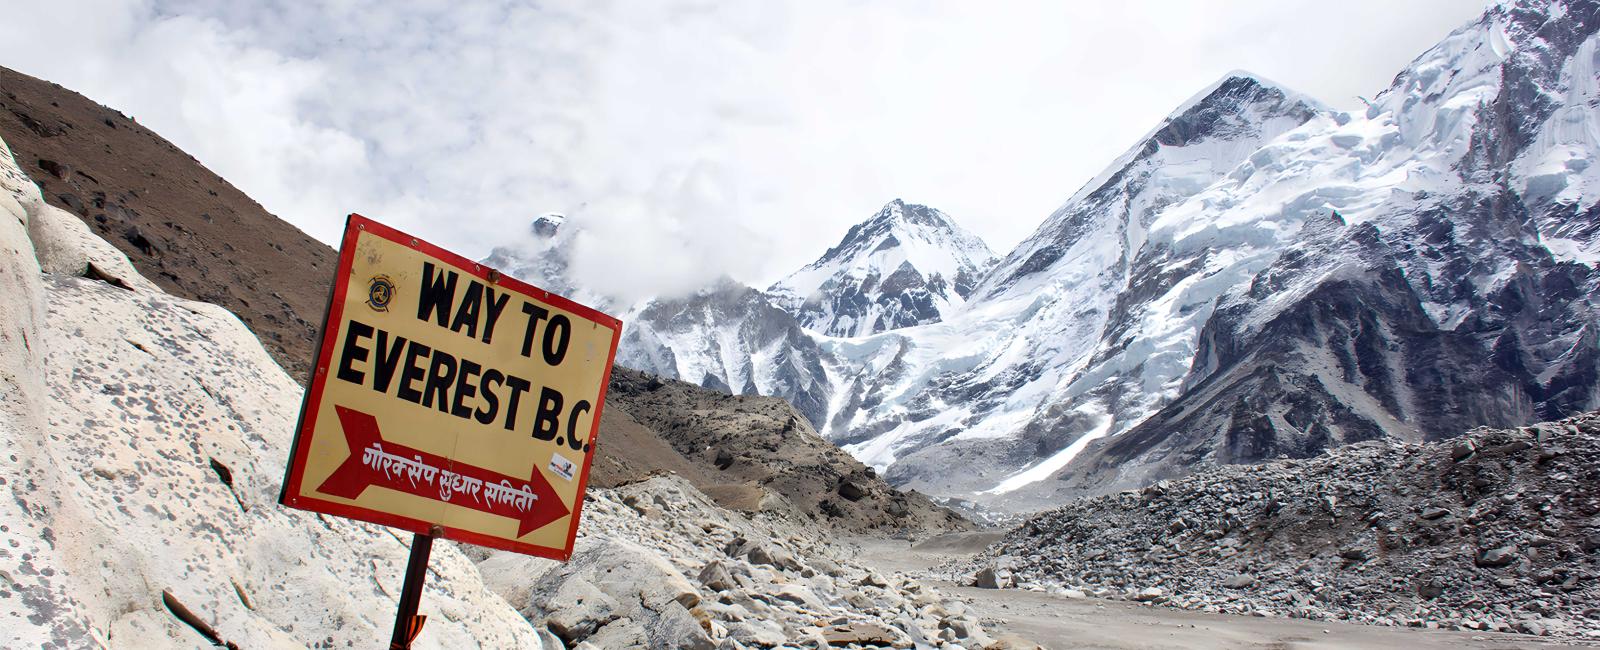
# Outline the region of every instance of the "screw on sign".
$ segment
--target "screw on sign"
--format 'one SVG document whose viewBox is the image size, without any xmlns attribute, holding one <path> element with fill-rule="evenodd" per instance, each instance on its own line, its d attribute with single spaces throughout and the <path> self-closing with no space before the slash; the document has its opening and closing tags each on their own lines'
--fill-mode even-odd
<svg viewBox="0 0 1600 650">
<path fill-rule="evenodd" d="M 581 514 L 605 394 L 621 329 L 618 319 L 514 279 L 360 215 L 350 215 L 344 234 L 333 288 L 280 499 L 282 505 L 405 529 L 415 533 L 390 648 L 406 650 L 421 631 L 426 617 L 417 615 L 432 539 L 440 537 L 564 561 L 570 557 Z"/>
</svg>

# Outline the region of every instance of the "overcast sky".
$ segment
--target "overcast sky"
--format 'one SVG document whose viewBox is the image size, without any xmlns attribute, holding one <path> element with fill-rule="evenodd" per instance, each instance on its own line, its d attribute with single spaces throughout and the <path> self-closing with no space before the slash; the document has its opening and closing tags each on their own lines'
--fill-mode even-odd
<svg viewBox="0 0 1600 650">
<path fill-rule="evenodd" d="M 49 0 L 13 4 L 0 24 L 0 64 L 59 83 L 140 119 L 281 216 L 323 241 L 334 242 L 347 212 L 360 212 L 476 257 L 523 236 L 531 219 L 544 212 L 563 212 L 587 229 L 579 272 L 600 290 L 625 295 L 683 290 L 723 274 L 763 285 L 814 259 L 852 226 L 895 197 L 943 209 L 1003 254 L 1033 230 L 1055 207 L 1187 98 L 1232 69 L 1245 69 L 1344 109 L 1380 91 L 1412 58 L 1484 9 L 1481 0 L 1158 2 L 1140 3 L 798 0 L 479 3 L 455 0 L 201 1 Z"/>
</svg>

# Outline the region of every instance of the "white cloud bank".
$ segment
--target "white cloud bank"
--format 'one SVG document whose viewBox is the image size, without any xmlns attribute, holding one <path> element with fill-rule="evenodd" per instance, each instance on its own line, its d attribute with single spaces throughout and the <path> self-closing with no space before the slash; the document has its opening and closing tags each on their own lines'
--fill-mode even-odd
<svg viewBox="0 0 1600 650">
<path fill-rule="evenodd" d="M 55 0 L 14 5 L 0 28 L 0 64 L 57 82 L 139 118 L 288 220 L 323 240 L 333 242 L 346 212 L 361 212 L 474 256 L 521 235 L 531 218 L 548 210 L 568 214 L 592 232 L 577 260 L 579 279 L 608 293 L 636 295 L 687 290 L 724 273 L 759 284 L 809 261 L 890 198 L 939 206 L 1003 252 L 1178 103 L 1231 68 L 1247 68 L 1339 107 L 1376 92 L 1413 56 L 1482 9 L 1482 3 L 1443 0 L 1405 2 L 1059 3 L 900 1 L 479 3 L 352 0 L 253 2 Z"/>
</svg>

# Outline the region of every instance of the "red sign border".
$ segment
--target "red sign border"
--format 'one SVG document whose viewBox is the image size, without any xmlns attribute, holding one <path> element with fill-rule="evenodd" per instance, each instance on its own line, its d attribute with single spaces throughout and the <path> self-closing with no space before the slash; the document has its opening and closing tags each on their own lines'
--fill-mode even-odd
<svg viewBox="0 0 1600 650">
<path fill-rule="evenodd" d="M 585 499 L 592 461 L 599 448 L 599 427 L 622 328 L 621 320 L 544 290 L 361 215 L 353 213 L 348 216 L 341 244 L 335 280 L 325 314 L 311 377 L 304 398 L 279 499 L 282 506 L 353 519 L 447 539 L 562 561 L 571 557 Z M 601 383 L 590 434 L 591 451 L 585 457 L 573 506 L 565 548 L 546 547 L 441 525 L 442 533 L 434 534 L 434 523 L 354 505 L 334 502 L 302 494 L 303 476 L 315 418 L 321 403 L 338 329 L 335 325 L 342 319 L 356 241 L 362 232 L 413 248 L 489 284 L 510 289 L 598 323 L 613 331 L 612 341 Z M 499 276 L 492 282 L 489 277 L 492 272 Z"/>
</svg>

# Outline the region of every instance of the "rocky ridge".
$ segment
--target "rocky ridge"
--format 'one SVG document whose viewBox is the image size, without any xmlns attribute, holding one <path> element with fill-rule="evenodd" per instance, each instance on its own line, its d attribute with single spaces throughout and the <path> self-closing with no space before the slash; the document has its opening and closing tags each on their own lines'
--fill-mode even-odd
<svg viewBox="0 0 1600 650">
<path fill-rule="evenodd" d="M 832 530 L 903 537 L 971 528 L 971 524 L 952 511 L 934 504 L 926 496 L 892 487 L 873 471 L 816 433 L 799 411 L 781 398 L 729 394 L 621 368 L 614 370 L 607 400 L 625 409 L 634 420 L 649 428 L 694 466 L 713 468 L 693 483 L 723 506 L 745 512 L 788 512 Z"/>
<path fill-rule="evenodd" d="M 982 586 L 1017 586 L 1215 612 L 1361 622 L 1370 624 L 1600 638 L 1600 416 L 1600 412 L 1514 429 L 1474 429 L 1453 440 L 1420 445 L 1382 439 L 1348 446 L 1315 458 L 1220 468 L 1144 488 L 1077 501 L 1033 517 L 975 558 L 944 567 L 953 576 L 974 576 Z"/>
</svg>

